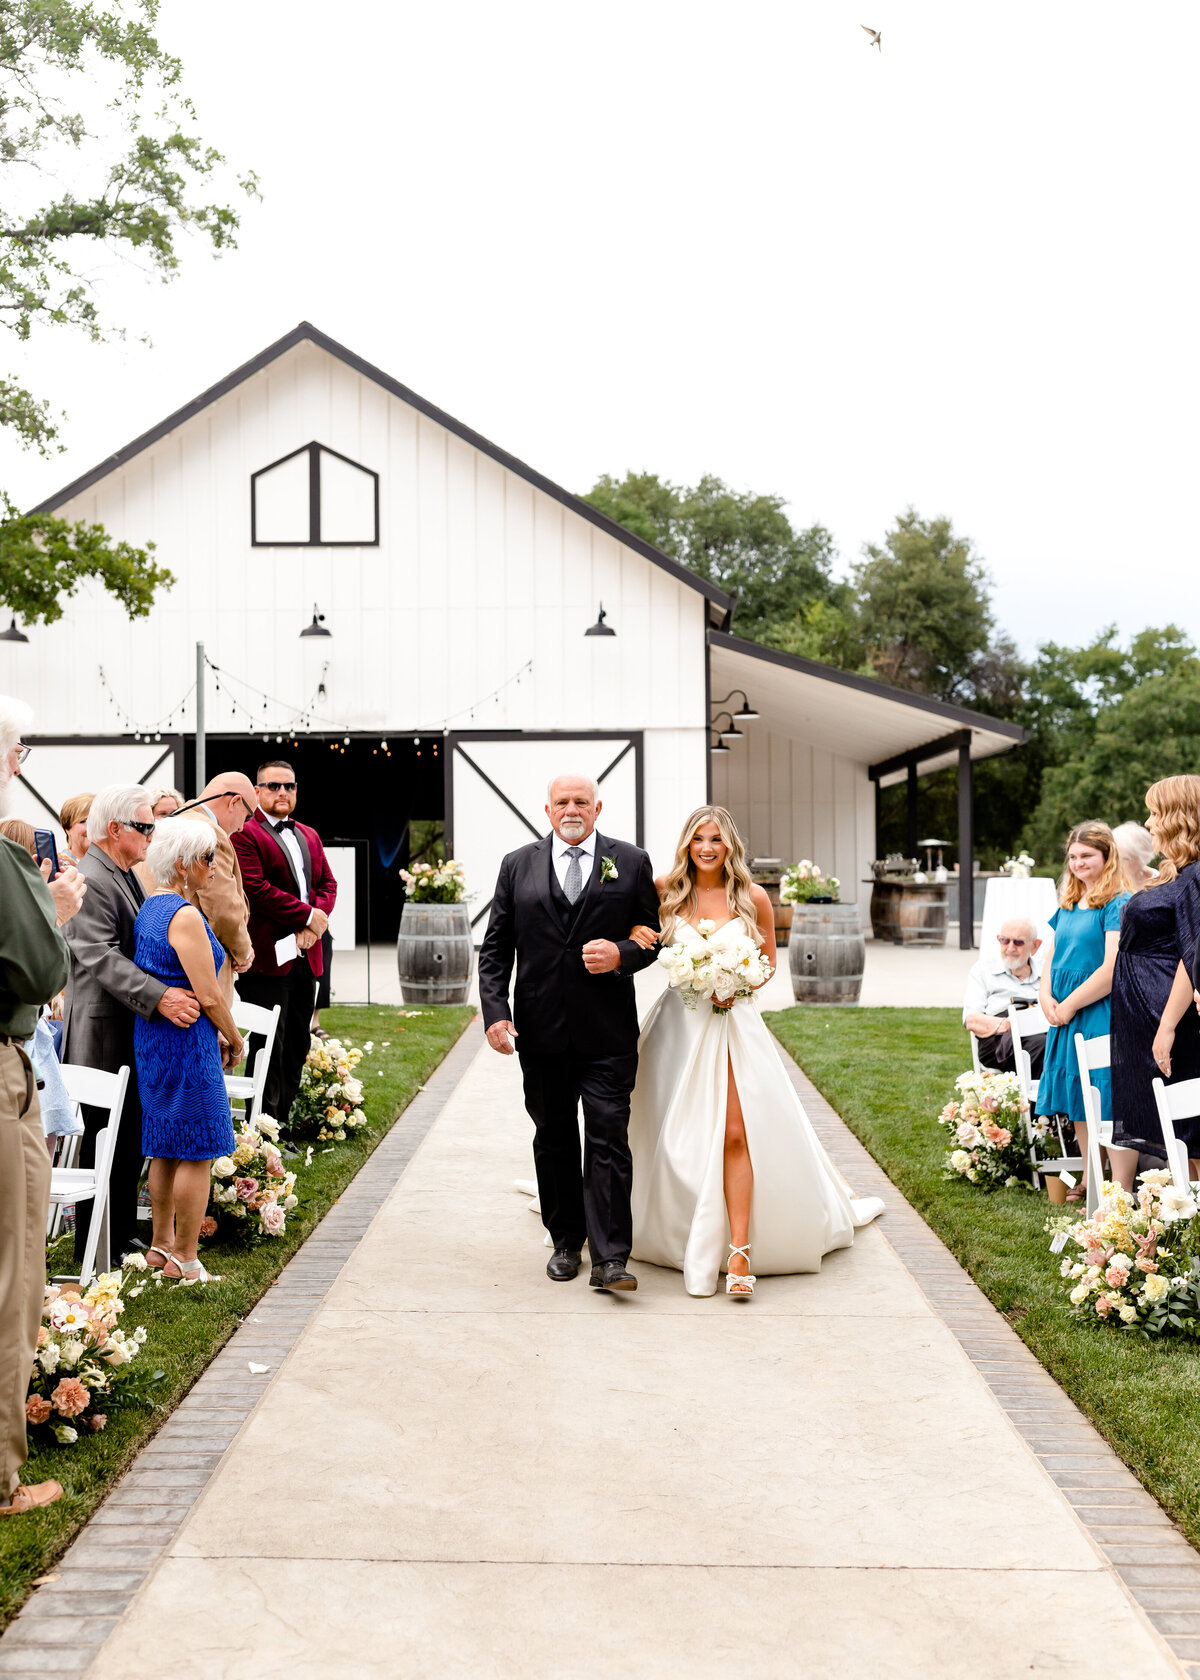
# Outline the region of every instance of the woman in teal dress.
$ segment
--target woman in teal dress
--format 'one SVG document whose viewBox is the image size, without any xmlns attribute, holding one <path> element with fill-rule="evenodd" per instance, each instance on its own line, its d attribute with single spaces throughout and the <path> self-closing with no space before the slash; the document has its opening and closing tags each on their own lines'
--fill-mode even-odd
<svg viewBox="0 0 1200 1680">
<path fill-rule="evenodd" d="M 1035 1107 L 1038 1115 L 1067 1117 L 1074 1123 L 1079 1149 L 1085 1163 L 1083 1181 L 1068 1192 L 1068 1201 L 1083 1201 L 1086 1191 L 1087 1120 L 1074 1045 L 1075 1033 L 1092 1040 L 1110 1032 L 1110 993 L 1120 934 L 1121 910 L 1130 897 L 1112 830 L 1101 822 L 1087 822 L 1073 829 L 1067 841 L 1067 871 L 1060 885 L 1060 906 L 1050 921 L 1051 947 L 1044 964 L 1040 989 L 1040 1003 L 1050 1025 Z M 1110 1077 L 1108 1068 L 1092 1070 L 1090 1078 L 1100 1095 L 1102 1117 L 1111 1119 Z"/>
</svg>

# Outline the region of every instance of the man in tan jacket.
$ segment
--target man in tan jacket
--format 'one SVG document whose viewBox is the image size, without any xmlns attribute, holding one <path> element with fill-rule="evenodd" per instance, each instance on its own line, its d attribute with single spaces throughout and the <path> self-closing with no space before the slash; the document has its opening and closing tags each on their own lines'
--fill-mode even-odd
<svg viewBox="0 0 1200 1680">
<path fill-rule="evenodd" d="M 212 825 L 216 833 L 213 883 L 194 896 L 226 954 L 218 979 L 225 1001 L 232 1005 L 235 975 L 248 971 L 253 961 L 253 950 L 248 934 L 249 907 L 244 892 L 239 864 L 229 836 L 239 831 L 259 804 L 254 786 L 248 777 L 233 771 L 211 778 L 198 798 L 175 813 L 184 820 L 204 820 Z"/>
</svg>

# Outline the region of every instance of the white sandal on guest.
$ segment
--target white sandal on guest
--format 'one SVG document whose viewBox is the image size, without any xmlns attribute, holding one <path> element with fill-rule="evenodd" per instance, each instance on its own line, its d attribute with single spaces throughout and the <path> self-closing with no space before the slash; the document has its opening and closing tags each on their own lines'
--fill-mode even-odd
<svg viewBox="0 0 1200 1680">
<path fill-rule="evenodd" d="M 193 1261 L 180 1261 L 177 1257 L 173 1257 L 181 1275 L 177 1281 L 178 1285 L 188 1287 L 198 1284 L 219 1283 L 223 1281 L 223 1275 L 209 1274 L 199 1258 Z"/>
<path fill-rule="evenodd" d="M 750 1274 L 742 1275 L 733 1273 L 727 1269 L 726 1280 L 726 1294 L 736 1299 L 751 1299 L 756 1281 L 756 1277 Z M 730 1243 L 730 1261 L 735 1254 L 743 1255 L 749 1265 L 750 1244 L 739 1246 Z"/>
<path fill-rule="evenodd" d="M 175 1257 L 172 1252 L 159 1245 L 151 1245 L 146 1251 L 148 1270 L 162 1271 Z M 163 1258 L 163 1265 L 157 1268 L 150 1266 L 148 1256 L 157 1251 Z"/>
</svg>

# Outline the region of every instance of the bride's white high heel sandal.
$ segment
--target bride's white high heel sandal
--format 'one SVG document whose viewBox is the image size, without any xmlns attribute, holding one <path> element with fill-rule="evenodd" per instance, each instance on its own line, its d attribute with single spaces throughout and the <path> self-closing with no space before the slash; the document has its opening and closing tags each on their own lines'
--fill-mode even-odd
<svg viewBox="0 0 1200 1680">
<path fill-rule="evenodd" d="M 726 1294 L 736 1299 L 751 1299 L 756 1277 L 750 1274 L 742 1275 L 733 1273 L 727 1269 Z M 730 1243 L 730 1261 L 735 1254 L 743 1255 L 749 1265 L 750 1244 L 739 1246 Z"/>
</svg>

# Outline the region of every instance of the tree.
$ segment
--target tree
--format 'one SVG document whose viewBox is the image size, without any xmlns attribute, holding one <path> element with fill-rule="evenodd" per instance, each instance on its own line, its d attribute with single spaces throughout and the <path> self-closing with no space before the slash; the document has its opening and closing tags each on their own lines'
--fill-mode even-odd
<svg viewBox="0 0 1200 1680">
<path fill-rule="evenodd" d="M 782 497 L 735 491 L 713 475 L 706 475 L 692 488 L 676 486 L 651 473 L 627 473 L 623 481 L 604 474 L 583 498 L 635 533 L 738 598 L 732 625 L 738 634 L 758 640 L 771 622 L 791 619 L 811 603 L 830 600 L 837 591 L 830 575 L 835 552 L 831 534 L 818 524 L 798 532 L 791 526 Z"/>
<path fill-rule="evenodd" d="M 160 0 L 119 0 L 108 10 L 80 0 L 10 0 L 0 8 L 0 161 L 5 177 L 5 210 L 0 216 L 0 323 L 24 341 L 36 324 L 74 325 L 96 340 L 106 337 L 91 273 L 98 247 L 140 259 L 165 281 L 178 269 L 178 242 L 184 231 L 197 231 L 218 252 L 234 244 L 239 218 L 230 206 L 197 200 L 193 189 L 226 161 L 194 132 L 194 111 L 181 90 L 182 65 L 162 48 L 153 32 Z M 57 442 L 57 425 L 48 403 L 9 379 L 0 380 L 0 424 L 46 454 Z M 70 109 L 64 94 L 75 79 L 89 110 Z M 253 174 L 239 183 L 248 194 L 258 192 Z"/>
<path fill-rule="evenodd" d="M 0 492 L 0 601 L 27 623 L 55 623 L 63 614 L 62 597 L 72 595 L 86 577 L 96 578 L 121 603 L 130 618 L 148 616 L 157 588 L 169 588 L 175 581 L 173 574 L 152 561 L 153 544 L 143 550 L 110 538 L 102 526 L 81 521 L 72 523 L 50 514 L 22 514 Z"/>
</svg>

